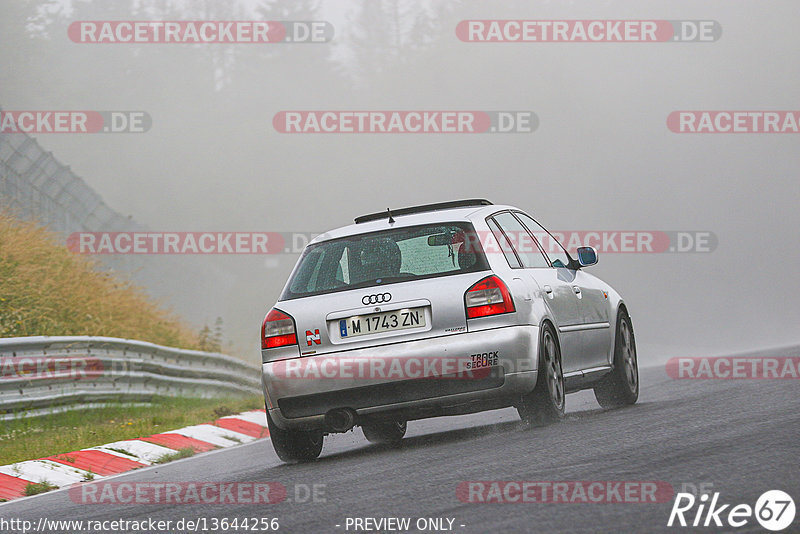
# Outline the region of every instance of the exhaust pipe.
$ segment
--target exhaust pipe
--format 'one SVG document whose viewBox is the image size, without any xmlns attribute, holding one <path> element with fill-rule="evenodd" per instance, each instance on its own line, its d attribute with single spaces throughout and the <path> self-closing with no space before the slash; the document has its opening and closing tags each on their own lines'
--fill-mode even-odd
<svg viewBox="0 0 800 534">
<path fill-rule="evenodd" d="M 355 426 L 356 414 L 354 410 L 346 408 L 330 410 L 325 416 L 325 424 L 331 429 L 336 432 L 347 432 Z"/>
</svg>

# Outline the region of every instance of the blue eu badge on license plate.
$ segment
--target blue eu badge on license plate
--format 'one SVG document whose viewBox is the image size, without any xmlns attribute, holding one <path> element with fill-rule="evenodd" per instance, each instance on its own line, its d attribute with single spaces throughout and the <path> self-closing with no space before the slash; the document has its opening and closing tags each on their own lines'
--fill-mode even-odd
<svg viewBox="0 0 800 534">
<path fill-rule="evenodd" d="M 345 319 L 343 319 L 339 321 L 340 332 L 340 336 L 343 337 L 347 337 L 347 324 Z"/>
</svg>

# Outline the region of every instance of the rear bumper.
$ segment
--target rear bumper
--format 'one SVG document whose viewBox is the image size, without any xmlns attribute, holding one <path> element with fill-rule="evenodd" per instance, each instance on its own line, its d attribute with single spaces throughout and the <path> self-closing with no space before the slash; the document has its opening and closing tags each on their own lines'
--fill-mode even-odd
<svg viewBox="0 0 800 534">
<path fill-rule="evenodd" d="M 532 390 L 535 386 L 537 373 L 539 327 L 526 325 L 489 329 L 420 340 L 267 363 L 262 365 L 262 383 L 268 408 L 273 421 L 280 427 L 288 429 L 325 429 L 324 415 L 330 410 L 342 408 L 355 410 L 358 421 L 383 418 L 412 419 L 490 409 L 514 404 L 520 396 Z M 486 367 L 464 371 L 477 354 L 490 354 L 481 360 Z"/>
</svg>

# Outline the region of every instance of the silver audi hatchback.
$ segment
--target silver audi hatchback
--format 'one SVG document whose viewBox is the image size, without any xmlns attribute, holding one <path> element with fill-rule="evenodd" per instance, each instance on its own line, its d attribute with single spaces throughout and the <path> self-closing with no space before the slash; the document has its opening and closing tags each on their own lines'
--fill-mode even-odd
<svg viewBox="0 0 800 534">
<path fill-rule="evenodd" d="M 308 461 L 319 456 L 325 435 L 361 427 L 368 441 L 395 444 L 403 438 L 408 420 L 475 412 L 513 406 L 527 424 L 543 425 L 563 418 L 566 393 L 591 388 L 604 409 L 636 403 L 639 388 L 636 349 L 630 315 L 618 292 L 583 269 L 597 262 L 597 253 L 592 247 L 580 247 L 574 259 L 543 226 L 523 211 L 484 200 L 464 200 L 393 210 L 357 217 L 354 224 L 320 235 L 307 245 L 274 307 L 267 314 L 262 325 L 262 377 L 270 436 L 278 456 L 285 461 Z"/>
</svg>

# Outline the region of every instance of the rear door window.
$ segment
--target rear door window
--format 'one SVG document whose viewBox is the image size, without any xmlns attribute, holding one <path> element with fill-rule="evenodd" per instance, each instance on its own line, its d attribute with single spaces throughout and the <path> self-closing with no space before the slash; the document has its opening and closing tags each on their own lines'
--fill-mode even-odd
<svg viewBox="0 0 800 534">
<path fill-rule="evenodd" d="M 498 245 L 506 260 L 511 268 L 521 268 L 522 265 L 512 246 L 508 239 L 494 219 L 491 218 L 487 219 L 487 224 L 491 230 L 494 237 Z"/>
<path fill-rule="evenodd" d="M 523 266 L 527 268 L 533 268 L 550 267 L 549 263 L 539 248 L 536 242 L 522 223 L 510 212 L 505 212 L 497 215 L 494 218 L 510 241 L 520 260 Z"/>
<path fill-rule="evenodd" d="M 570 263 L 570 258 L 563 246 L 545 229 L 531 217 L 524 213 L 520 212 L 515 213 L 524 223 L 544 249 L 547 255 L 552 263 L 553 267 L 569 267 Z"/>
</svg>

